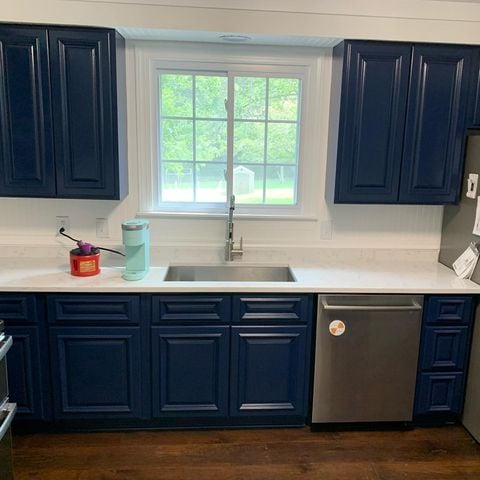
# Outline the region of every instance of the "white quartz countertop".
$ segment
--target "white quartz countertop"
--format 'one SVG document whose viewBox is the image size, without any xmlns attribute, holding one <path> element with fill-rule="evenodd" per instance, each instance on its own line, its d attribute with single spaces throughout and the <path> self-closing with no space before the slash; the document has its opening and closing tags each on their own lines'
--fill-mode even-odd
<svg viewBox="0 0 480 480">
<path fill-rule="evenodd" d="M 114 293 L 143 292 L 174 293 L 197 292 L 220 292 L 337 293 L 407 293 L 430 294 L 480 294 L 480 286 L 470 281 L 458 278 L 452 270 L 432 260 L 414 260 L 390 261 L 385 259 L 373 262 L 369 259 L 362 259 L 339 262 L 330 262 L 315 264 L 309 266 L 289 264 L 297 282 L 164 282 L 167 265 L 152 267 L 146 277 L 139 281 L 126 281 L 122 279 L 122 267 L 102 267 L 101 274 L 90 277 L 75 277 L 70 274 L 68 264 L 59 264 L 54 260 L 34 258 L 0 259 L 0 292 L 45 292 Z"/>
</svg>

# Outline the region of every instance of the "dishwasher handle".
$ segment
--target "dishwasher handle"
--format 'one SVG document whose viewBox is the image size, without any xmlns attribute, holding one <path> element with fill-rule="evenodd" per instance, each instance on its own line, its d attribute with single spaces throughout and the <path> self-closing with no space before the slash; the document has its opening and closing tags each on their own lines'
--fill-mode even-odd
<svg viewBox="0 0 480 480">
<path fill-rule="evenodd" d="M 332 305 L 328 303 L 325 299 L 322 299 L 323 310 L 350 311 L 417 311 L 422 310 L 423 306 L 413 300 L 411 305 Z"/>
</svg>

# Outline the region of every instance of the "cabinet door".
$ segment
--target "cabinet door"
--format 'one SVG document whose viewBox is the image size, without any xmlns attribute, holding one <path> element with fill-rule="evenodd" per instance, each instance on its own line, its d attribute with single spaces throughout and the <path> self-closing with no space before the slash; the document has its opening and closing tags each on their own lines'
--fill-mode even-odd
<svg viewBox="0 0 480 480">
<path fill-rule="evenodd" d="M 306 326 L 272 326 L 270 327 L 232 327 L 231 376 L 230 416 L 281 415 L 305 415 L 305 391 L 307 354 L 306 349 Z"/>
<path fill-rule="evenodd" d="M 464 375 L 460 373 L 424 373 L 419 376 L 415 404 L 415 415 L 434 415 L 438 418 L 445 415 L 451 415 L 460 413 L 463 402 L 464 380 Z"/>
<path fill-rule="evenodd" d="M 415 45 L 413 51 L 412 68 L 407 113 L 401 181 L 399 198 L 401 203 L 421 203 L 444 204 L 455 203 L 458 199 L 461 183 L 465 127 L 473 51 L 469 47 Z"/>
<path fill-rule="evenodd" d="M 142 380 L 140 327 L 54 327 L 50 329 L 51 341 L 52 376 L 55 405 L 55 419 L 110 418 L 141 417 Z"/>
<path fill-rule="evenodd" d="M 469 327 L 465 326 L 456 326 L 454 327 L 426 327 L 423 332 L 422 351 L 422 359 L 421 366 L 422 370 L 450 370 L 463 371 L 465 368 L 465 364 L 468 351 L 469 331 Z"/>
<path fill-rule="evenodd" d="M 200 327 L 196 326 L 174 327 L 152 327 L 152 346 L 153 410 L 154 416 L 228 416 L 229 339 L 229 326 Z"/>
<path fill-rule="evenodd" d="M 47 33 L 45 29 L 32 27 L 20 27 L 0 26 L 0 196 L 50 197 L 55 196 L 55 179 L 53 149 L 53 137 L 51 120 L 47 46 Z"/>
<path fill-rule="evenodd" d="M 44 346 L 40 344 L 39 328 L 31 326 L 12 327 L 6 326 L 6 333 L 13 336 L 13 345 L 7 356 L 9 388 L 10 401 L 17 403 L 17 419 L 46 420 L 49 412 L 49 400 L 45 393 L 48 380 L 46 373 L 43 368 L 45 364 L 42 357 L 42 348 L 44 353 L 47 347 L 46 342 Z"/>
<path fill-rule="evenodd" d="M 49 39 L 55 147 L 56 155 L 57 191 L 59 197 L 90 198 L 115 198 L 118 192 L 118 163 L 115 146 L 117 142 L 115 124 L 116 120 L 114 58 L 115 39 L 111 30 L 65 29 L 49 29 Z"/>
<path fill-rule="evenodd" d="M 470 99 L 474 102 L 470 105 L 470 109 L 468 123 L 467 127 L 480 127 L 480 52 L 477 48 L 474 54 L 473 69 L 473 77 L 471 89 Z"/>
<path fill-rule="evenodd" d="M 395 203 L 398 199 L 398 194 L 410 61 L 411 45 L 367 42 L 350 42 L 346 44 L 343 76 L 336 177 L 335 203 Z"/>
</svg>

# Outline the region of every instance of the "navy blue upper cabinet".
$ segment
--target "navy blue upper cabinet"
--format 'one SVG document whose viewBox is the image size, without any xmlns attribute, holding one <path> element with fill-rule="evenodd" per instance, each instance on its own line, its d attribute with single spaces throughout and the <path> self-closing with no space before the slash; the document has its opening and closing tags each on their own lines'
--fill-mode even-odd
<svg viewBox="0 0 480 480">
<path fill-rule="evenodd" d="M 345 53 L 342 45 L 336 48 L 335 55 L 344 55 L 340 124 L 337 160 L 335 200 L 338 203 L 396 203 L 398 198 L 399 180 L 401 161 L 411 50 L 410 45 L 390 43 L 356 42 L 345 43 Z"/>
<path fill-rule="evenodd" d="M 471 92 L 469 100 L 470 106 L 468 118 L 468 127 L 480 127 L 480 51 L 477 49 L 474 54 L 473 69 Z"/>
<path fill-rule="evenodd" d="M 450 204 L 458 200 L 463 164 L 463 149 L 471 82 L 474 50 L 470 47 L 439 45 L 417 45 L 394 43 L 353 41 L 341 44 L 334 49 L 333 94 L 332 113 L 335 107 L 337 77 L 342 74 L 338 146 L 336 157 L 335 203 Z"/>
<path fill-rule="evenodd" d="M 49 70 L 46 29 L 17 26 L 1 26 L 0 31 L 0 196 L 19 196 L 50 197 L 55 195 L 55 182 L 49 77 Z"/>
<path fill-rule="evenodd" d="M 53 108 L 55 148 L 56 154 L 57 196 L 62 197 L 87 198 L 120 198 L 120 193 L 118 137 L 116 118 L 116 46 L 115 32 L 111 30 L 97 30 L 64 28 L 62 29 L 49 29 L 50 61 Z"/>
<path fill-rule="evenodd" d="M 469 85 L 474 51 L 469 47 L 445 46 L 415 45 L 413 49 L 412 67 L 407 114 L 400 194 L 400 203 L 425 203 L 442 204 L 455 203 L 458 199 L 461 182 L 466 115 L 468 108 Z"/>
<path fill-rule="evenodd" d="M 87 28 L 16 26 L 2 25 L 0 29 L 0 196 L 11 196 L 104 199 L 120 199 L 127 194 L 126 145 L 126 116 L 124 40 L 111 29 Z"/>
</svg>

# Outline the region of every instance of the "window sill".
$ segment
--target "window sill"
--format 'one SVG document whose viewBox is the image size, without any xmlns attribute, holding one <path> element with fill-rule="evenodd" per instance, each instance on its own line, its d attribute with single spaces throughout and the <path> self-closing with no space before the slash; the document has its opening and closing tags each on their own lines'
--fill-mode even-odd
<svg viewBox="0 0 480 480">
<path fill-rule="evenodd" d="M 137 213 L 137 217 L 152 218 L 192 219 L 201 219 L 205 220 L 220 219 L 225 219 L 227 216 L 227 212 L 223 213 L 187 212 L 162 212 L 142 211 Z M 258 220 L 262 221 L 266 220 L 279 221 L 284 221 L 315 222 L 319 220 L 316 217 L 311 215 L 294 215 L 256 214 L 234 213 L 234 220 Z"/>
</svg>

